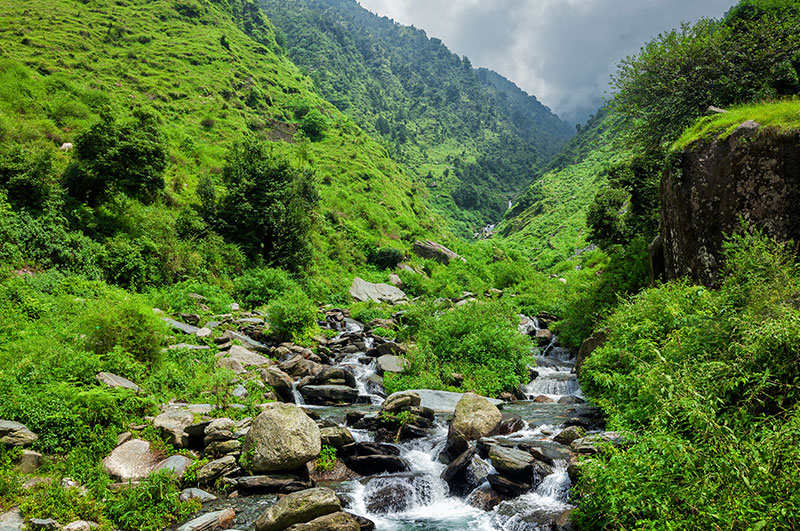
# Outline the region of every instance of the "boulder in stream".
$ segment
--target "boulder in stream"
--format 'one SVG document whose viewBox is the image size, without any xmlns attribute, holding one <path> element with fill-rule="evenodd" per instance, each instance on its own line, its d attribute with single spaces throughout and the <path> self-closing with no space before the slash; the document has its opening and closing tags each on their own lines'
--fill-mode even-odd
<svg viewBox="0 0 800 531">
<path fill-rule="evenodd" d="M 343 385 L 305 385 L 297 388 L 300 393 L 308 404 L 315 405 L 327 405 L 331 406 L 341 404 L 350 404 L 355 403 L 358 399 L 359 394 L 356 388 Z"/>
<path fill-rule="evenodd" d="M 315 519 L 309 522 L 295 525 L 288 528 L 287 531 L 361 531 L 361 525 L 353 516 L 343 512 L 336 512 Z"/>
<path fill-rule="evenodd" d="M 255 524 L 255 531 L 282 531 L 296 524 L 301 524 L 309 522 L 323 516 L 336 513 L 341 511 L 341 504 L 334 491 L 326 488 L 313 488 L 286 495 L 280 499 L 272 506 L 259 516 Z"/>
<path fill-rule="evenodd" d="M 472 393 L 465 393 L 456 406 L 453 420 L 450 426 L 450 434 L 456 432 L 462 434 L 467 440 L 476 440 L 496 433 L 500 426 L 502 419 L 502 414 L 499 409 L 485 398 Z"/>
<path fill-rule="evenodd" d="M 245 468 L 255 473 L 265 473 L 295 469 L 314 459 L 319 455 L 321 448 L 320 431 L 315 422 L 301 409 L 294 405 L 278 403 L 268 405 L 266 410 L 256 417 L 245 438 L 242 461 Z"/>
<path fill-rule="evenodd" d="M 420 395 L 414 391 L 404 391 L 400 392 L 394 393 L 387 397 L 382 406 L 381 410 L 390 413 L 395 413 L 407 408 L 420 406 L 421 402 Z"/>
</svg>

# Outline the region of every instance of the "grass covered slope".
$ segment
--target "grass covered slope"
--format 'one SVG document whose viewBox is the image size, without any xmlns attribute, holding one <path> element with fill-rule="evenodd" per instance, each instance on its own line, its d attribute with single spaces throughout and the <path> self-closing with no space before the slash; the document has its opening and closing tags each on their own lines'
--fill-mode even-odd
<svg viewBox="0 0 800 531">
<path fill-rule="evenodd" d="M 546 269 L 568 260 L 578 251 L 588 246 L 586 215 L 597 194 L 608 182 L 608 171 L 616 163 L 625 159 L 625 153 L 620 153 L 611 145 L 615 135 L 613 118 L 605 112 L 600 112 L 572 139 L 564 147 L 551 164 L 550 170 L 516 196 L 512 206 L 496 230 L 501 236 L 528 248 L 529 254 L 538 267 Z"/>
<path fill-rule="evenodd" d="M 796 259 L 789 244 L 778 244 L 757 234 L 732 237 L 727 244 L 727 262 L 721 287 L 715 291 L 677 281 L 646 290 L 621 306 L 604 322 L 609 341 L 584 363 L 580 378 L 585 393 L 609 414 L 609 428 L 631 432 L 631 446 L 612 450 L 583 467 L 577 491 L 581 496 L 575 519 L 580 529 L 663 529 L 667 521 L 670 529 L 794 529 L 800 526 L 800 452 L 800 395 L 798 361 L 800 338 L 800 308 L 797 297 L 800 284 Z"/>
<path fill-rule="evenodd" d="M 283 53 L 270 22 L 254 4 L 242 1 L 118 1 L 37 0 L 24 3 L 5 3 L 0 9 L 0 152 L 6 192 L 12 179 L 52 183 L 50 199 L 58 202 L 65 171 L 75 160 L 75 153 L 58 151 L 63 142 L 74 143 L 109 107 L 120 120 L 142 108 L 155 114 L 166 149 L 165 187 L 156 202 L 146 206 L 120 196 L 99 206 L 68 201 L 58 208 L 61 219 L 38 223 L 49 230 L 56 226 L 92 254 L 116 237 L 140 242 L 144 223 L 160 262 L 172 264 L 170 280 L 196 274 L 225 274 L 220 268 L 192 266 L 198 262 L 224 261 L 234 269 L 242 265 L 234 249 L 221 253 L 202 247 L 215 237 L 194 212 L 200 201 L 196 193 L 199 182 L 220 190 L 220 174 L 230 147 L 244 136 L 277 141 L 272 149 L 299 167 L 312 170 L 321 200 L 313 218 L 316 265 L 325 268 L 348 268 L 362 261 L 368 252 L 388 240 L 402 247 L 442 225 L 428 210 L 420 186 L 374 141 L 351 121 L 315 93 L 311 79 L 303 75 Z M 34 255 L 42 245 L 25 241 L 24 230 L 6 230 L 8 240 L 20 249 L 15 262 L 30 258 L 46 267 L 65 260 Z M 29 209 L 28 218 L 19 218 L 21 207 L 10 192 L 5 225 L 28 226 L 43 217 Z M 132 223 L 111 229 L 121 218 L 130 218 Z M 226 246 L 217 239 L 214 248 Z"/>
<path fill-rule="evenodd" d="M 440 211 L 456 221 L 461 233 L 471 236 L 476 229 L 500 219 L 510 198 L 537 173 L 575 131 L 533 97 L 527 95 L 509 81 L 488 70 L 474 70 L 469 60 L 452 54 L 439 39 L 428 37 L 424 31 L 398 24 L 369 12 L 352 0 L 263 0 L 262 6 L 286 37 L 288 55 L 314 79 L 322 94 L 366 130 L 378 136 L 394 153 L 426 182 Z"/>
<path fill-rule="evenodd" d="M 730 109 L 725 112 L 698 119 L 694 125 L 686 129 L 683 133 L 672 145 L 672 150 L 677 151 L 682 150 L 698 141 L 710 141 L 719 135 L 724 139 L 728 137 L 735 129 L 745 121 L 752 120 L 764 127 L 771 127 L 781 129 L 800 129 L 800 100 L 796 99 L 768 103 L 761 103 L 739 106 Z"/>
</svg>

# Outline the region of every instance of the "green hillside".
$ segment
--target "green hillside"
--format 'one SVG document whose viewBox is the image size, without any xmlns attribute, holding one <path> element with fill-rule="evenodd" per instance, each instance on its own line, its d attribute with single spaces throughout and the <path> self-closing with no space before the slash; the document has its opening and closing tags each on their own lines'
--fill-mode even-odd
<svg viewBox="0 0 800 531">
<path fill-rule="evenodd" d="M 470 235 L 477 229 L 501 218 L 511 197 L 532 179 L 574 131 L 533 97 L 527 95 L 505 78 L 485 69 L 474 70 L 467 57 L 461 58 L 449 51 L 439 39 L 429 38 L 422 30 L 400 25 L 366 11 L 353 0 L 262 0 L 265 10 L 286 37 L 288 55 L 314 79 L 322 94 L 366 130 L 379 136 L 393 154 L 426 181 L 439 211 L 459 222 L 456 226 L 461 234 Z"/>
<path fill-rule="evenodd" d="M 254 4 L 241 1 L 105 1 L 39 0 L 25 3 L 5 2 L 0 7 L 0 133 L 5 182 L 12 208 L 3 209 L 4 258 L 18 265 L 38 267 L 65 265 L 77 271 L 108 277 L 135 288 L 200 274 L 218 276 L 243 268 L 247 261 L 238 249 L 219 238 L 223 231 L 203 214 L 197 188 L 219 196 L 228 149 L 244 136 L 271 142 L 271 150 L 298 168 L 310 170 L 321 201 L 311 215 L 314 261 L 310 268 L 348 269 L 363 262 L 368 253 L 386 242 L 402 248 L 443 224 L 426 206 L 424 189 L 354 122 L 316 94 L 312 82 L 286 58 L 270 22 Z M 166 153 L 162 187 L 149 202 L 125 193 L 114 193 L 97 203 L 64 191 L 81 150 L 59 151 L 62 142 L 77 143 L 81 134 L 97 123 L 104 108 L 120 123 L 139 112 L 152 113 Z M 9 182 L 24 186 L 27 180 L 47 183 L 38 208 L 18 203 Z M 120 278 L 113 265 L 121 256 L 142 266 L 127 278 Z"/>
</svg>

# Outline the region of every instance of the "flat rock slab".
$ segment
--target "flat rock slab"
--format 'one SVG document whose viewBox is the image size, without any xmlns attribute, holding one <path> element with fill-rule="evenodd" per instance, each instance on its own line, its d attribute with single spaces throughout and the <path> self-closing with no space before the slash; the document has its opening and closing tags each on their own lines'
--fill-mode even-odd
<svg viewBox="0 0 800 531">
<path fill-rule="evenodd" d="M 178 478 L 182 478 L 184 474 L 191 464 L 192 460 L 182 455 L 174 455 L 162 461 L 156 466 L 154 471 L 169 470 L 173 472 Z"/>
<path fill-rule="evenodd" d="M 384 302 L 394 304 L 407 301 L 407 297 L 405 293 L 395 286 L 388 284 L 376 284 L 370 283 L 356 276 L 351 286 L 349 293 L 356 301 L 363 302 L 370 300 L 377 302 Z"/>
<path fill-rule="evenodd" d="M 444 265 L 449 265 L 450 261 L 457 260 L 466 261 L 465 259 L 453 251 L 437 243 L 430 240 L 426 240 L 424 241 L 416 241 L 413 246 L 413 252 L 420 257 L 434 260 Z"/>
<path fill-rule="evenodd" d="M 10 511 L 0 514 L 0 530 L 13 530 L 15 531 L 24 529 L 24 520 L 18 507 L 10 510 Z"/>
<path fill-rule="evenodd" d="M 341 511 L 341 504 L 334 491 L 326 488 L 314 488 L 287 495 L 282 498 L 260 515 L 255 524 L 256 531 L 282 531 L 293 525 L 305 523 L 326 515 Z"/>
<path fill-rule="evenodd" d="M 236 361 L 244 367 L 253 366 L 260 367 L 275 364 L 270 359 L 264 356 L 238 345 L 233 345 L 228 352 L 227 358 Z"/>
<path fill-rule="evenodd" d="M 387 373 L 401 373 L 408 364 L 408 360 L 403 357 L 392 355 L 382 355 L 377 360 L 377 370 L 380 375 Z"/>
<path fill-rule="evenodd" d="M 101 372 L 96 375 L 97 380 L 109 387 L 116 388 L 122 388 L 131 390 L 135 392 L 139 392 L 139 386 L 125 378 L 109 372 Z"/>
<path fill-rule="evenodd" d="M 200 329 L 197 327 L 180 322 L 170 318 L 165 317 L 161 319 L 174 329 L 189 335 L 195 335 Z"/>
<path fill-rule="evenodd" d="M 184 343 L 178 343 L 180 344 L 170 345 L 167 349 L 174 350 L 178 350 L 182 349 L 191 350 L 210 350 L 210 346 L 200 345 L 195 345 Z"/>
<path fill-rule="evenodd" d="M 39 437 L 24 425 L 18 422 L 5 420 L 0 420 L 0 443 L 12 446 L 26 446 L 36 441 Z"/>
<path fill-rule="evenodd" d="M 188 501 L 193 499 L 197 499 L 202 503 L 210 502 L 218 499 L 216 496 L 201 489 L 195 488 L 187 488 L 182 491 L 180 495 L 180 501 Z"/>
<path fill-rule="evenodd" d="M 186 523 L 178 528 L 178 531 L 214 531 L 220 529 L 229 529 L 233 523 L 235 518 L 235 514 L 234 510 L 229 508 L 224 510 L 208 513 Z"/>
<path fill-rule="evenodd" d="M 438 413 L 454 413 L 458 403 L 463 397 L 465 393 L 461 393 L 442 391 L 426 390 L 413 390 L 413 392 L 418 394 L 421 400 L 420 406 L 428 408 Z M 496 406 L 502 404 L 502 400 L 487 398 L 488 401 Z"/>
<path fill-rule="evenodd" d="M 139 439 L 133 439 L 119 446 L 107 457 L 103 461 L 103 465 L 106 471 L 114 478 L 124 481 L 141 479 L 147 476 L 162 459 L 151 450 L 149 442 Z"/>
<path fill-rule="evenodd" d="M 245 348 L 260 353 L 269 353 L 272 349 L 266 345 L 255 340 L 246 335 L 232 331 L 226 331 L 222 337 L 240 341 Z"/>
<path fill-rule="evenodd" d="M 188 411 L 178 410 L 170 410 L 159 415 L 154 419 L 153 424 L 155 428 L 160 429 L 162 433 L 172 445 L 178 448 L 185 448 L 188 444 L 188 435 L 184 430 L 189 426 L 194 423 L 194 414 Z"/>
</svg>

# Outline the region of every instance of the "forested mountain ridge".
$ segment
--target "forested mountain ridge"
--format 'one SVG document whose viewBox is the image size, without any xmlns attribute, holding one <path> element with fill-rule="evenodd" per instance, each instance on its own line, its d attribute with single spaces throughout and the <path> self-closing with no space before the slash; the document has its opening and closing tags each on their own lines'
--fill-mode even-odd
<svg viewBox="0 0 800 531">
<path fill-rule="evenodd" d="M 288 55 L 312 77 L 322 94 L 366 130 L 378 135 L 396 156 L 425 179 L 440 210 L 460 222 L 460 233 L 467 234 L 487 223 L 497 221 L 502 215 L 510 198 L 530 181 L 575 131 L 532 97 L 527 95 L 506 79 L 488 70 L 475 70 L 467 58 L 461 58 L 449 51 L 439 39 L 429 38 L 424 31 L 401 25 L 368 12 L 352 0 L 262 0 L 265 11 L 286 37 Z"/>
<path fill-rule="evenodd" d="M 0 184 L 7 191 L 10 208 L 3 211 L 4 257 L 21 266 L 27 262 L 46 267 L 61 265 L 137 289 L 198 274 L 220 275 L 243 268 L 243 256 L 216 238 L 235 241 L 241 232 L 220 222 L 222 218 L 206 208 L 226 195 L 223 173 L 230 147 L 246 136 L 271 144 L 270 150 L 303 171 L 311 171 L 320 200 L 317 207 L 305 210 L 313 229 L 309 234 L 315 267 L 349 268 L 364 260 L 367 254 L 387 241 L 405 247 L 442 221 L 428 210 L 425 189 L 388 155 L 387 151 L 314 91 L 312 82 L 286 57 L 270 22 L 255 4 L 243 1 L 80 2 L 69 0 L 39 0 L 23 4 L 6 3 L 1 8 L 0 133 L 4 141 L 0 153 L 4 170 Z M 124 149 L 135 149 L 140 140 L 155 149 L 145 170 L 153 186 L 145 196 L 116 182 L 104 184 L 76 178 L 72 169 L 96 163 L 89 173 L 100 179 L 136 159 L 130 152 L 117 168 L 100 161 L 111 153 L 81 151 L 80 136 L 99 123 L 108 124 L 91 143 L 106 142 L 112 130 L 123 137 L 134 131 L 153 132 Z M 33 199 L 27 187 L 36 182 L 41 197 Z M 62 143 L 75 144 L 75 151 L 58 150 Z M 106 143 L 107 149 L 122 149 L 120 144 Z M 137 221 L 122 223 L 107 223 L 124 218 Z M 131 124 L 130 120 L 147 122 L 148 126 Z"/>
</svg>

